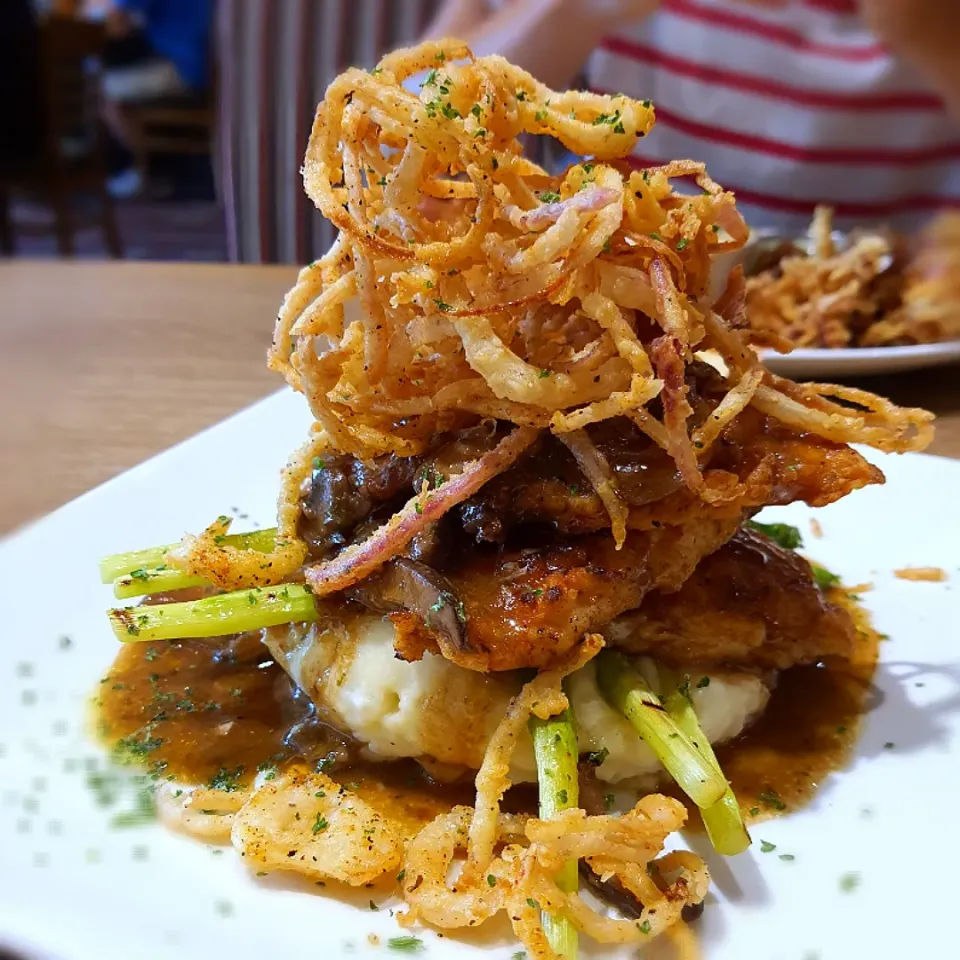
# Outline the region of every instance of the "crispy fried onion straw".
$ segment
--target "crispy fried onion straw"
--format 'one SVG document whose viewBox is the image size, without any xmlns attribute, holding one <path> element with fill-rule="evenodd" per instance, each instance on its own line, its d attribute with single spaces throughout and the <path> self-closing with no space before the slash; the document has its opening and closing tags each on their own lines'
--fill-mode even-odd
<svg viewBox="0 0 960 960">
<path fill-rule="evenodd" d="M 298 538 L 278 535 L 273 550 L 267 553 L 244 547 L 236 547 L 224 542 L 232 522 L 231 518 L 221 515 L 199 535 L 186 534 L 180 543 L 166 554 L 167 561 L 189 576 L 201 578 L 224 590 L 231 590 L 276 585 L 286 581 L 303 565 L 307 552 L 306 544 Z"/>
<path fill-rule="evenodd" d="M 457 807 L 428 824 L 407 847 L 403 873 L 403 895 L 411 910 L 400 920 L 407 926 L 420 919 L 445 929 L 476 926 L 504 909 L 532 958 L 554 958 L 541 925 L 541 909 L 555 915 L 565 915 L 582 931 L 602 943 L 645 942 L 680 921 L 683 905 L 702 901 L 710 880 L 704 863 L 693 854 L 681 852 L 659 858 L 665 838 L 684 824 L 687 813 L 680 802 L 657 795 L 647 796 L 623 816 L 587 816 L 583 810 L 571 808 L 549 821 L 500 814 L 500 800 L 510 784 L 508 773 L 511 754 L 532 712 L 544 718 L 565 710 L 567 700 L 561 689 L 562 678 L 588 661 L 603 646 L 600 636 L 590 635 L 562 664 L 528 682 L 510 704 L 489 745 L 476 780 L 477 796 L 475 808 Z M 561 892 L 553 879 L 569 859 L 583 859 L 602 880 L 615 879 L 643 905 L 637 919 L 615 919 L 599 913 L 578 894 Z M 461 851 L 467 854 L 458 877 L 450 879 L 451 867 Z"/>
<path fill-rule="evenodd" d="M 795 387 L 765 373 L 745 343 L 744 288 L 739 273 L 713 308 L 706 300 L 713 255 L 742 246 L 748 234 L 731 195 L 709 178 L 702 164 L 682 160 L 641 171 L 626 162 L 637 140 L 651 129 L 654 117 L 649 101 L 551 90 L 499 57 L 475 58 L 463 43 L 446 39 L 390 54 L 371 72 L 351 68 L 335 80 L 318 108 L 304 163 L 305 188 L 319 209 L 341 232 L 328 254 L 304 269 L 280 310 L 268 363 L 304 394 L 332 449 L 366 459 L 384 453 L 421 454 L 437 434 L 473 425 L 485 417 L 576 436 L 567 446 L 587 451 L 589 425 L 625 414 L 672 456 L 688 489 L 709 500 L 701 472 L 711 446 L 748 406 L 798 429 L 841 442 L 860 441 L 891 450 L 917 450 L 930 439 L 927 414 L 840 394 L 836 388 Z M 720 354 L 728 392 L 705 423 L 688 398 L 689 367 L 705 349 Z M 520 137 L 549 134 L 586 159 L 554 177 L 522 155 Z M 624 521 L 614 480 L 593 456 L 590 475 L 617 531 Z M 365 568 L 353 549 L 339 567 L 311 577 L 327 593 Z M 691 176 L 702 189 L 696 196 L 678 194 L 670 181 Z M 284 500 L 286 536 L 292 536 L 297 503 Z M 396 541 L 397 522 L 363 550 Z M 419 95 L 403 84 L 418 71 L 424 73 Z"/>
<path fill-rule="evenodd" d="M 745 288 L 752 341 L 786 352 L 794 347 L 836 348 L 903 345 L 935 342 L 960 338 L 960 286 L 956 280 L 960 263 L 960 214 L 948 210 L 933 218 L 912 245 L 917 249 L 911 256 L 889 231 L 855 231 L 838 246 L 832 228 L 832 209 L 822 206 L 816 209 L 809 231 L 807 251 L 792 250 L 775 265 L 750 278 Z"/>
<path fill-rule="evenodd" d="M 225 842 L 229 840 L 235 816 L 251 795 L 249 791 L 228 791 L 206 787 L 182 787 L 173 782 L 164 782 L 155 790 L 154 799 L 158 817 L 169 828 L 181 831 L 206 842 Z"/>
<path fill-rule="evenodd" d="M 331 448 L 331 440 L 320 425 L 315 425 L 311 436 L 291 457 L 281 475 L 280 493 L 278 499 L 278 527 L 273 549 L 268 552 L 232 546 L 224 541 L 232 522 L 231 518 L 220 516 L 200 536 L 186 535 L 181 543 L 167 553 L 165 559 L 186 574 L 204 579 L 216 586 L 227 590 L 276 585 L 289 580 L 303 564 L 307 551 L 306 545 L 297 535 L 297 524 L 301 513 L 299 500 L 302 484 L 310 475 L 315 458 Z"/>
</svg>

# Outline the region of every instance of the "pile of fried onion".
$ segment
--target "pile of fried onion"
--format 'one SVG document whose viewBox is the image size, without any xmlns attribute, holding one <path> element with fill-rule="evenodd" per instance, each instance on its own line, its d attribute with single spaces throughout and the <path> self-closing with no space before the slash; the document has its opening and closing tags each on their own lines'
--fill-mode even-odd
<svg viewBox="0 0 960 960">
<path fill-rule="evenodd" d="M 744 283 L 735 271 L 717 301 L 708 298 L 712 256 L 741 247 L 748 235 L 732 197 L 691 160 L 635 171 L 626 160 L 655 120 L 650 102 L 578 92 L 556 93 L 499 57 L 475 58 L 464 44 L 447 40 L 389 54 L 373 71 L 350 69 L 333 82 L 318 109 L 304 164 L 306 192 L 340 233 L 329 254 L 303 269 L 280 310 L 268 363 L 307 398 L 316 421 L 306 445 L 292 457 L 282 480 L 276 546 L 272 554 L 225 544 L 226 518 L 168 555 L 170 563 L 226 590 L 304 579 L 317 597 L 345 590 L 402 552 L 415 536 L 517 461 L 546 430 L 567 446 L 605 505 L 617 544 L 626 536 L 627 511 L 608 463 L 584 428 L 613 417 L 627 417 L 673 459 L 689 492 L 707 501 L 701 465 L 728 425 L 749 406 L 797 431 L 897 452 L 921 448 L 930 440 L 931 417 L 853 388 L 789 382 L 766 371 L 744 339 Z M 665 838 L 684 823 L 683 807 L 665 797 L 647 797 L 623 817 L 591 816 L 575 809 L 549 821 L 501 815 L 511 750 L 531 714 L 547 718 L 567 707 L 560 680 L 598 652 L 600 637 L 588 637 L 565 661 L 533 679 L 511 704 L 478 772 L 476 808 L 459 807 L 430 824 L 408 844 L 384 842 L 380 861 L 363 841 L 368 814 L 353 798 L 315 812 L 332 826 L 312 864 L 331 858 L 335 822 L 345 851 L 325 875 L 360 884 L 400 865 L 408 916 L 444 927 L 472 926 L 504 909 L 532 958 L 554 957 L 540 924 L 541 910 L 563 915 L 600 942 L 642 941 L 676 925 L 682 906 L 702 901 L 708 879 L 703 861 L 689 853 L 660 855 Z M 450 477 L 423 487 L 389 520 L 331 558 L 304 568 L 307 548 L 297 535 L 300 489 L 315 459 L 328 450 L 361 458 L 422 453 L 437 435 L 472 426 L 487 418 L 513 425 L 499 444 Z M 287 789 L 313 803 L 316 774 L 291 775 L 255 792 L 238 811 L 234 797 L 221 817 L 249 861 L 273 864 L 274 849 L 286 858 Z M 574 857 L 635 896 L 644 913 L 637 919 L 613 919 L 553 882 L 559 866 Z M 696 423 L 688 396 L 688 368 L 706 356 L 721 373 L 726 393 L 706 420 Z M 520 138 L 549 135 L 581 159 L 555 177 L 525 157 Z M 447 876 L 456 853 L 467 855 L 455 881 Z M 183 826 L 189 797 L 171 806 Z M 693 194 L 673 189 L 679 178 L 697 184 Z"/>
</svg>

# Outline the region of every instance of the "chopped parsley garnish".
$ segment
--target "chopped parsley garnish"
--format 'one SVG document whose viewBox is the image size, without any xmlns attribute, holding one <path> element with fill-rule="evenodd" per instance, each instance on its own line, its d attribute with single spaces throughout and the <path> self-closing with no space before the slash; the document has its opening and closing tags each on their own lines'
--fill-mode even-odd
<svg viewBox="0 0 960 960">
<path fill-rule="evenodd" d="M 381 176 L 377 182 L 378 185 L 384 187 L 387 185 L 387 180 L 385 176 Z"/>
<path fill-rule="evenodd" d="M 482 109 L 478 103 L 475 103 L 472 107 L 470 112 L 474 117 L 479 118 L 482 113 Z"/>
<path fill-rule="evenodd" d="M 138 568 L 138 569 L 131 571 L 129 575 L 132 579 L 136 580 L 147 581 L 151 576 L 145 568 Z"/>
<path fill-rule="evenodd" d="M 560 804 L 565 804 L 568 802 L 568 794 L 566 789 L 560 789 L 557 793 L 557 798 Z"/>
<path fill-rule="evenodd" d="M 751 520 L 747 525 L 752 529 L 766 536 L 784 549 L 794 550 L 803 546 L 802 537 L 797 527 L 788 524 L 778 523 L 766 524 Z"/>
<path fill-rule="evenodd" d="M 328 821 L 319 812 L 312 826 L 312 833 L 315 835 L 328 828 Z"/>
<path fill-rule="evenodd" d="M 316 762 L 315 768 L 317 772 L 322 772 L 335 765 L 337 758 L 335 752 L 331 751 L 327 755 Z"/>
<path fill-rule="evenodd" d="M 527 98 L 527 94 L 524 90 L 518 89 L 515 94 L 517 100 L 521 101 L 525 101 Z"/>
<path fill-rule="evenodd" d="M 551 371 L 546 369 L 541 369 L 539 373 L 539 378 L 543 379 L 551 376 Z"/>
<path fill-rule="evenodd" d="M 541 202 L 546 203 L 553 203 L 559 201 L 560 197 L 559 193 L 547 191 L 540 195 Z"/>
<path fill-rule="evenodd" d="M 147 786 L 141 786 L 135 796 L 133 809 L 119 812 L 113 816 L 110 822 L 111 827 L 118 828 L 126 828 L 142 826 L 154 820 L 156 816 L 152 790 Z"/>
<path fill-rule="evenodd" d="M 425 79 L 422 84 L 422 86 L 427 86 L 436 84 L 438 72 L 436 68 L 432 68 Z"/>
<path fill-rule="evenodd" d="M 397 875 L 396 879 L 398 883 L 402 883 L 405 877 L 405 869 L 402 869 Z"/>
<path fill-rule="evenodd" d="M 779 857 L 780 860 L 786 862 L 791 862 L 795 860 L 795 855 L 791 854 L 780 854 Z"/>
<path fill-rule="evenodd" d="M 786 810 L 786 806 L 776 791 L 772 790 L 768 790 L 759 794 L 758 798 L 762 804 L 770 808 L 780 811 Z"/>
<path fill-rule="evenodd" d="M 443 301 L 442 299 L 434 299 L 433 301 L 439 311 L 443 312 L 447 312 L 452 309 L 452 305 Z"/>
<path fill-rule="evenodd" d="M 826 589 L 835 586 L 840 583 L 841 578 L 823 567 L 815 564 L 811 564 L 815 582 L 822 589 Z"/>
<path fill-rule="evenodd" d="M 608 810 L 612 809 L 615 803 L 615 795 L 607 793 L 604 797 L 604 807 Z"/>
<path fill-rule="evenodd" d="M 527 905 L 533 909 L 538 909 L 539 905 L 535 899 L 527 897 L 526 900 Z"/>
<path fill-rule="evenodd" d="M 696 686 L 700 689 L 708 687 L 711 681 L 709 676 L 705 676 L 707 675 L 701 677 Z"/>
<path fill-rule="evenodd" d="M 638 930 L 645 935 L 649 934 L 651 930 L 651 926 L 648 920 L 644 920 L 643 922 L 638 924 Z"/>
<path fill-rule="evenodd" d="M 448 119 L 456 119 L 461 118 L 461 114 L 448 102 L 441 107 L 441 113 Z"/>
<path fill-rule="evenodd" d="M 589 764 L 596 767 L 601 765 L 605 761 L 609 754 L 609 750 L 605 747 L 600 750 L 587 753 L 586 759 Z"/>
<path fill-rule="evenodd" d="M 663 238 L 658 232 L 649 232 L 649 237 L 657 241 L 662 242 Z"/>
<path fill-rule="evenodd" d="M 538 122 L 543 122 L 547 116 L 547 112 L 545 108 L 539 108 L 535 114 L 535 120 Z"/>
<path fill-rule="evenodd" d="M 596 126 L 606 124 L 612 125 L 614 133 L 625 133 L 625 129 L 622 123 L 620 109 L 611 114 L 601 114 L 592 120 L 592 125 Z"/>
<path fill-rule="evenodd" d="M 845 874 L 840 878 L 839 885 L 841 891 L 845 893 L 850 893 L 856 890 L 859 885 L 861 879 L 859 873 L 855 872 L 850 872 Z"/>
<path fill-rule="evenodd" d="M 418 952 L 424 949 L 424 944 L 419 938 L 411 936 L 402 936 L 391 938 L 387 942 L 387 946 L 391 949 L 403 952 Z"/>
<path fill-rule="evenodd" d="M 209 780 L 209 787 L 212 789 L 218 789 L 227 792 L 235 792 L 240 787 L 240 779 L 244 770 L 244 765 L 240 765 L 232 772 L 223 767 Z"/>
<path fill-rule="evenodd" d="M 496 884 L 496 877 L 492 874 L 487 874 L 487 882 L 490 887 L 494 887 Z"/>
<path fill-rule="evenodd" d="M 148 737 L 146 730 L 139 741 L 134 734 L 120 739 L 114 747 L 114 757 L 121 762 L 129 762 L 133 760 L 142 759 L 149 753 L 159 748 L 164 742 L 162 738 L 156 737 Z"/>
<path fill-rule="evenodd" d="M 369 909 L 372 911 L 376 911 L 379 909 L 376 903 L 371 899 L 368 903 Z"/>
<path fill-rule="evenodd" d="M 776 844 L 763 840 L 761 843 L 761 852 L 768 853 L 776 850 Z"/>
<path fill-rule="evenodd" d="M 686 238 L 681 238 L 676 245 L 676 250 L 679 252 L 686 248 L 689 244 L 689 240 Z"/>
</svg>

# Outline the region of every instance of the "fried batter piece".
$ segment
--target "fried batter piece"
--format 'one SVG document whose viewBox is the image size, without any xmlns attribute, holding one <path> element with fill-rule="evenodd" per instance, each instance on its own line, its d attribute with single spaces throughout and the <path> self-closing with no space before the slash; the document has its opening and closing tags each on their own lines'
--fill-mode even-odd
<svg viewBox="0 0 960 960">
<path fill-rule="evenodd" d="M 442 608 L 426 618 L 440 652 L 448 659 L 468 669 L 484 672 L 548 667 L 577 644 L 585 634 L 602 628 L 620 613 L 636 608 L 651 589 L 677 590 L 703 558 L 717 549 L 736 531 L 740 517 L 630 532 L 622 550 L 616 551 L 612 538 L 604 532 L 542 547 L 501 551 L 472 551 L 444 572 L 447 594 L 462 604 L 459 619 L 450 616 L 441 622 Z M 398 655 L 405 659 L 418 659 L 425 647 L 420 630 L 398 629 Z"/>
<path fill-rule="evenodd" d="M 675 666 L 724 666 L 782 670 L 797 664 L 815 662 L 827 657 L 850 657 L 857 633 L 848 611 L 829 602 L 815 582 L 810 564 L 795 552 L 783 549 L 755 530 L 743 528 L 723 547 L 703 560 L 677 592 L 656 591 L 648 595 L 639 609 L 614 620 L 604 631 L 609 643 L 632 653 L 647 654 Z"/>
</svg>

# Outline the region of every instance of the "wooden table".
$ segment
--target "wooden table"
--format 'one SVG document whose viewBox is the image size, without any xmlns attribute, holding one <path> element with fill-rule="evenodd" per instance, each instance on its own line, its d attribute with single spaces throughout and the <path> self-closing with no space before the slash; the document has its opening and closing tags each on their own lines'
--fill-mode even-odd
<svg viewBox="0 0 960 960">
<path fill-rule="evenodd" d="M 265 356 L 279 304 L 296 277 L 296 268 L 217 265 L 14 261 L 0 264 L 0 462 L 3 466 L 0 534 L 59 505 L 278 389 L 283 381 L 265 368 Z"/>
<path fill-rule="evenodd" d="M 0 463 L 3 467 L 0 532 L 7 531 L 45 512 L 231 414 L 280 386 L 280 380 L 265 369 L 264 358 L 277 308 L 297 273 L 292 267 L 115 263 L 14 262 L 0 265 Z M 928 406 L 942 417 L 932 452 L 960 458 L 960 371 L 950 368 L 891 378 L 874 379 L 863 384 L 904 404 Z"/>
</svg>

